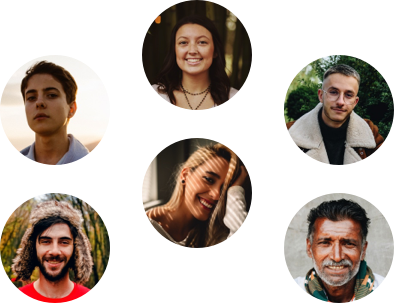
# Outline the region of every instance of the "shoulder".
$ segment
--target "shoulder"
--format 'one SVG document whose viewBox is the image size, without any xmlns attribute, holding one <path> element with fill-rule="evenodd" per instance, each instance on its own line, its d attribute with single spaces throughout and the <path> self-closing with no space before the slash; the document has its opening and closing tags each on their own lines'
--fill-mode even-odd
<svg viewBox="0 0 394 303">
<path fill-rule="evenodd" d="M 152 84 L 152 88 L 164 99 L 169 102 L 170 102 L 170 100 L 167 94 L 163 93 L 162 94 L 159 90 L 159 86 L 158 84 L 154 84 L 153 86 Z"/>
<path fill-rule="evenodd" d="M 232 98 L 238 91 L 238 90 L 232 87 L 230 87 L 229 98 Z"/>
<path fill-rule="evenodd" d="M 27 295 L 29 295 L 33 292 L 35 292 L 35 290 L 33 286 L 34 282 L 32 283 L 31 283 L 19 288 L 20 291 Z"/>
<path fill-rule="evenodd" d="M 77 284 L 76 283 L 73 291 L 74 295 L 79 297 L 85 294 L 90 291 L 90 289 L 82 285 Z"/>
<path fill-rule="evenodd" d="M 375 139 L 376 145 L 378 147 L 383 143 L 384 139 L 379 133 L 378 127 L 370 120 L 368 119 L 364 119 L 364 120 L 368 125 L 372 132 Z"/>
<path fill-rule="evenodd" d="M 297 283 L 297 285 L 300 287 L 305 291 L 306 291 L 305 286 L 305 277 L 298 277 L 293 280 Z"/>
<path fill-rule="evenodd" d="M 296 121 L 297 120 L 286 123 L 287 130 L 288 129 L 290 129 Z"/>
<path fill-rule="evenodd" d="M 29 146 L 25 148 L 20 151 L 20 153 L 24 155 L 25 156 L 29 153 L 30 147 L 31 146 Z"/>
</svg>

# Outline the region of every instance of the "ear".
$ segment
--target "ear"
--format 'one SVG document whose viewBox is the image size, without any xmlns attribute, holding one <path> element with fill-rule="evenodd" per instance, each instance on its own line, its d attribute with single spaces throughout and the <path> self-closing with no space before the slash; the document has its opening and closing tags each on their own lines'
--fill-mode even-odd
<svg viewBox="0 0 394 303">
<path fill-rule="evenodd" d="M 77 109 L 77 105 L 75 101 L 73 101 L 70 105 L 69 103 L 70 109 L 68 114 L 68 118 L 72 118 L 75 114 Z"/>
<path fill-rule="evenodd" d="M 363 248 L 361 259 L 364 260 L 366 255 L 367 245 L 368 247 L 368 242 L 366 241 Z"/>
<path fill-rule="evenodd" d="M 353 103 L 353 108 L 357 105 L 359 101 L 359 97 L 357 95 L 354 105 Z"/>
<path fill-rule="evenodd" d="M 324 93 L 322 89 L 319 89 L 318 92 L 318 96 L 320 103 L 323 103 L 323 93 Z"/>
<path fill-rule="evenodd" d="M 186 167 L 187 168 L 183 168 L 180 174 L 180 182 L 182 182 L 182 180 L 185 180 L 185 182 L 190 171 L 190 168 Z"/>
<path fill-rule="evenodd" d="M 312 245 L 309 238 L 307 239 L 306 240 L 306 250 L 307 254 L 311 259 L 312 257 L 312 251 L 311 247 Z"/>
</svg>

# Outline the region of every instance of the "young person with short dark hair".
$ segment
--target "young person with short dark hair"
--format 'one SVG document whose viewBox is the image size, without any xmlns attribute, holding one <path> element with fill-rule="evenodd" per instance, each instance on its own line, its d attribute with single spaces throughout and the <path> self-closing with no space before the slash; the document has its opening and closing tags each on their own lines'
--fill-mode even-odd
<svg viewBox="0 0 394 303">
<path fill-rule="evenodd" d="M 81 143 L 72 135 L 67 133 L 67 127 L 70 119 L 75 115 L 77 108 L 76 99 L 77 85 L 74 79 L 70 73 L 62 67 L 50 62 L 42 61 L 37 63 L 28 70 L 21 84 L 21 92 L 24 100 L 26 116 L 29 127 L 35 132 L 35 142 L 21 151 L 21 153 L 30 159 L 45 164 L 55 164 L 57 165 L 70 163 L 78 160 L 90 153 L 85 146 Z"/>
</svg>

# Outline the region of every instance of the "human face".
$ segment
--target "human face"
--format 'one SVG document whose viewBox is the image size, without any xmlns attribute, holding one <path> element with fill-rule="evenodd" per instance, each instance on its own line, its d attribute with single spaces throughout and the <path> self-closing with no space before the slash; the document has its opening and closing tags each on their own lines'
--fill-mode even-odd
<svg viewBox="0 0 394 303">
<path fill-rule="evenodd" d="M 209 69 L 212 64 L 213 59 L 215 55 L 214 52 L 214 45 L 211 33 L 203 26 L 196 24 L 185 24 L 178 29 L 175 40 L 175 48 L 177 64 L 184 74 L 197 75 L 204 73 L 209 75 Z"/>
<path fill-rule="evenodd" d="M 346 121 L 356 105 L 360 98 L 356 97 L 354 103 L 350 105 L 345 102 L 345 96 L 357 96 L 358 91 L 358 82 L 355 77 L 347 76 L 337 73 L 330 75 L 324 80 L 323 85 L 323 89 L 318 89 L 318 94 L 320 102 L 323 103 L 323 110 L 322 117 L 325 124 L 331 127 L 338 128 Z M 338 99 L 333 102 L 328 100 L 325 92 L 330 90 L 336 90 L 340 95 Z"/>
<path fill-rule="evenodd" d="M 68 272 L 68 263 L 73 254 L 74 241 L 70 229 L 68 225 L 64 223 L 57 223 L 45 230 L 42 234 L 37 237 L 36 246 L 37 258 L 41 272 L 46 279 L 53 282 L 62 279 Z"/>
<path fill-rule="evenodd" d="M 67 133 L 67 124 L 70 118 L 75 114 L 76 108 L 76 103 L 67 104 L 66 95 L 60 82 L 59 82 L 49 74 L 36 74 L 29 79 L 24 93 L 25 95 L 25 110 L 28 123 L 30 128 L 37 134 L 45 136 L 55 134 L 59 132 L 63 132 Z"/>
<path fill-rule="evenodd" d="M 313 243 L 307 238 L 307 250 L 308 256 L 312 258 L 314 263 L 314 267 L 319 277 L 327 284 L 333 286 L 341 286 L 347 284 L 358 273 L 360 262 L 364 259 L 368 242 L 362 243 L 361 227 L 359 223 L 351 219 L 339 221 L 331 221 L 326 218 L 319 218 L 314 222 L 315 231 L 313 235 Z"/>
<path fill-rule="evenodd" d="M 228 162 L 224 159 L 220 157 L 215 157 L 208 160 L 203 164 L 199 166 L 193 171 L 187 168 L 182 171 L 181 176 L 185 181 L 184 185 L 185 187 L 185 204 L 190 214 L 196 219 L 202 221 L 207 220 L 214 209 L 221 195 L 221 188 L 223 184 L 229 168 Z"/>
</svg>

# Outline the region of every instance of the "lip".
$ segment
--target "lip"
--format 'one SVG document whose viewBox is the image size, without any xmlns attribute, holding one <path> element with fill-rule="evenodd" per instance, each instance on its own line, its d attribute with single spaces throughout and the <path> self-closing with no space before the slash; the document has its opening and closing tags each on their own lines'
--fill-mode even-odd
<svg viewBox="0 0 394 303">
<path fill-rule="evenodd" d="M 339 113 L 343 113 L 347 111 L 345 110 L 344 110 L 336 108 L 331 108 L 332 110 Z"/>
<path fill-rule="evenodd" d="M 63 261 L 56 261 L 56 263 L 50 263 L 54 261 L 47 260 L 45 261 L 49 268 L 53 268 L 52 269 L 60 267 L 63 263 Z"/>
<path fill-rule="evenodd" d="M 198 196 L 198 201 L 199 199 L 200 204 L 205 210 L 212 211 L 216 205 L 213 201 L 203 198 Z"/>
<path fill-rule="evenodd" d="M 186 61 L 188 65 L 194 66 L 200 64 L 202 60 L 202 58 L 186 58 L 185 61 Z M 193 60 L 194 61 L 189 61 L 189 60 Z M 197 60 L 199 61 L 196 61 Z"/>
<path fill-rule="evenodd" d="M 325 266 L 325 269 L 328 274 L 339 275 L 343 274 L 349 271 L 349 266 Z"/>
<path fill-rule="evenodd" d="M 35 115 L 34 120 L 42 120 L 48 118 L 49 118 L 49 116 L 43 113 L 39 113 Z"/>
</svg>

